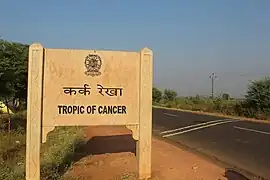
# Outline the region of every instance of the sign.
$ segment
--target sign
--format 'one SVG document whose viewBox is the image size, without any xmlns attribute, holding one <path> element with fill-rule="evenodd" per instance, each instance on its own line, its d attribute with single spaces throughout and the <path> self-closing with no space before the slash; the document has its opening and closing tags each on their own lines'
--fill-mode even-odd
<svg viewBox="0 0 270 180">
<path fill-rule="evenodd" d="M 151 145 L 152 123 L 152 51 L 146 47 L 139 52 L 111 51 L 101 50 L 89 50 L 57 49 L 43 48 L 39 43 L 34 43 L 29 47 L 28 80 L 27 130 L 26 165 L 26 180 L 40 180 L 40 142 L 45 143 L 47 134 L 57 126 L 83 126 L 106 125 L 124 125 L 132 131 L 133 137 L 136 141 L 136 156 L 138 160 L 139 178 L 143 179 L 151 177 Z"/>
</svg>

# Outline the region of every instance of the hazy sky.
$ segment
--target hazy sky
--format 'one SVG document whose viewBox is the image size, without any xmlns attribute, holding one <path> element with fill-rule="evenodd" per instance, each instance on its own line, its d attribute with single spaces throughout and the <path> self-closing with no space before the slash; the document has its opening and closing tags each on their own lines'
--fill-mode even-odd
<svg viewBox="0 0 270 180">
<path fill-rule="evenodd" d="M 55 48 L 109 49 L 138 51 L 146 46 L 152 49 L 154 54 L 154 85 L 160 88 L 170 88 L 175 90 L 181 95 L 211 94 L 211 81 L 208 76 L 215 71 L 218 77 L 216 81 L 216 93 L 227 92 L 234 96 L 239 96 L 245 92 L 248 81 L 257 79 L 270 74 L 270 0 L 185 0 L 150 0 L 146 1 L 140 0 L 133 1 L 129 0 L 95 0 L 48 0 L 44 1 L 30 0 L 1 0 L 0 23 L 0 35 L 3 39 L 25 43 L 31 43 L 38 41 L 46 47 Z"/>
</svg>

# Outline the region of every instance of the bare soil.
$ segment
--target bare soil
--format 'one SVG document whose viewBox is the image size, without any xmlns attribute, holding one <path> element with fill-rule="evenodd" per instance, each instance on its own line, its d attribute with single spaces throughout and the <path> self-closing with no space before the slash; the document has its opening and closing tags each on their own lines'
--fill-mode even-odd
<svg viewBox="0 0 270 180">
<path fill-rule="evenodd" d="M 85 136 L 89 140 L 85 146 L 78 150 L 78 161 L 74 163 L 71 169 L 65 173 L 64 178 L 67 179 L 73 179 L 80 180 L 78 179 L 97 180 L 133 180 L 138 179 L 137 168 L 137 163 L 135 155 L 135 142 L 131 135 L 131 131 L 124 127 L 106 127 L 87 127 L 85 130 Z M 157 139 L 153 137 L 152 142 L 152 176 L 151 180 L 239 180 L 246 180 L 231 173 L 230 177 L 224 177 L 225 173 L 224 169 L 200 157 L 189 152 L 187 152 L 166 142 Z"/>
</svg>

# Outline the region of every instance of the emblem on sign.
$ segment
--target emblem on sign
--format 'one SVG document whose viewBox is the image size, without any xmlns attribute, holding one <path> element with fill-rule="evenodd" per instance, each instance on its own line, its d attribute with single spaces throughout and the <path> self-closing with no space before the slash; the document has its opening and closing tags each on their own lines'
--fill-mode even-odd
<svg viewBox="0 0 270 180">
<path fill-rule="evenodd" d="M 88 76 L 92 76 L 92 77 L 101 75 L 101 72 L 99 71 L 101 67 L 102 63 L 101 57 L 98 55 L 94 54 L 90 54 L 85 57 L 85 62 L 84 62 L 86 70 L 85 73 Z"/>
</svg>

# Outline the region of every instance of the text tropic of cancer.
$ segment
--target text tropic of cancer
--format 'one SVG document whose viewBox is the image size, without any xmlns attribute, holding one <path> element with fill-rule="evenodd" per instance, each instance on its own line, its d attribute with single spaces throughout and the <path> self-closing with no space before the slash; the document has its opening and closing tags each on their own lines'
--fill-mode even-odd
<svg viewBox="0 0 270 180">
<path fill-rule="evenodd" d="M 100 106 L 94 105 L 83 106 L 73 105 L 58 105 L 58 114 L 125 114 L 127 113 L 127 109 L 126 106 L 122 105 L 104 105 Z"/>
<path fill-rule="evenodd" d="M 84 84 L 84 87 L 63 87 L 64 91 L 62 91 L 66 94 L 72 95 L 76 95 L 78 93 L 86 96 L 91 94 L 90 89 L 91 89 L 88 84 Z M 103 87 L 102 85 L 98 84 L 97 83 L 97 88 L 102 96 L 104 96 L 104 91 L 109 96 L 122 96 L 122 94 L 123 88 L 111 88 Z"/>
</svg>

